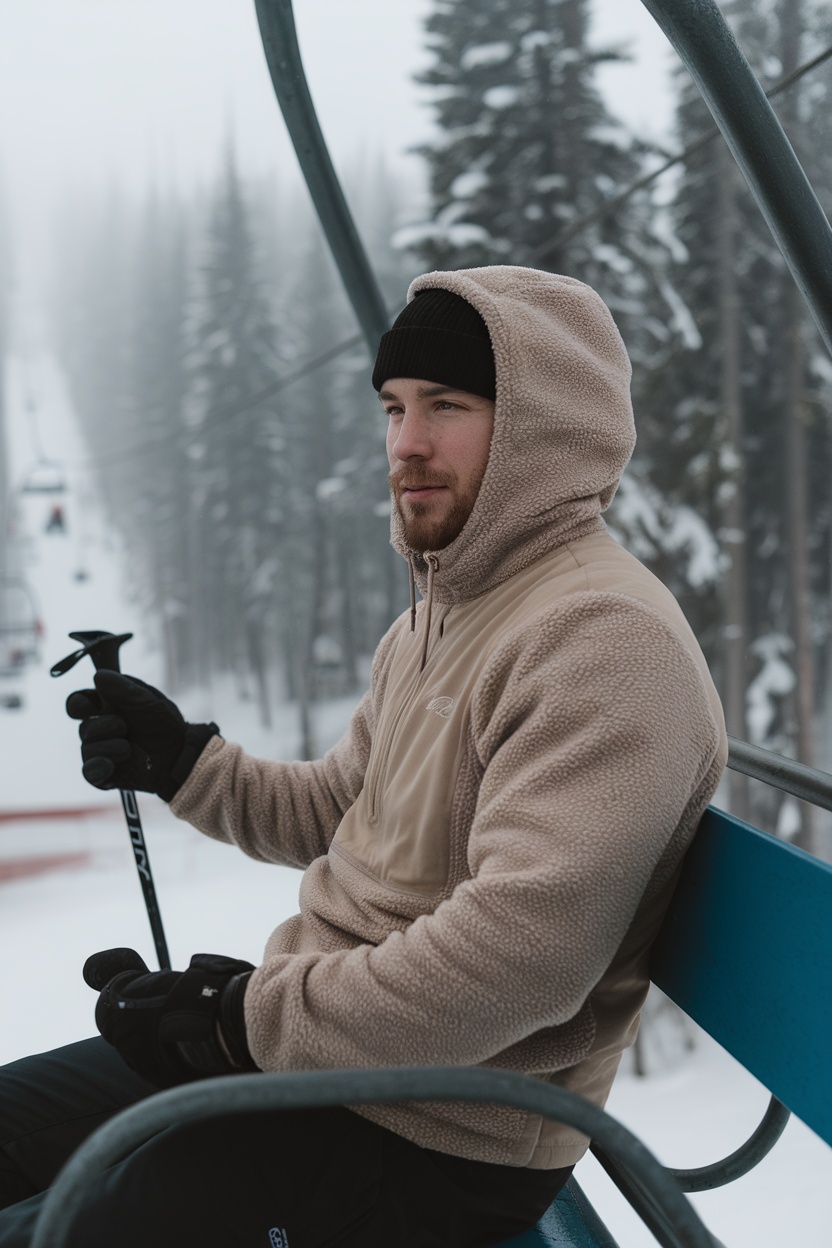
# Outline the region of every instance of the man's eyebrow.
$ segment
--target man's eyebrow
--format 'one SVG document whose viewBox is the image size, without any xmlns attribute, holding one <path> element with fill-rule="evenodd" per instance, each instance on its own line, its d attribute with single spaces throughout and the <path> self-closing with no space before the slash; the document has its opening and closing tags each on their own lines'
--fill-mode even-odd
<svg viewBox="0 0 832 1248">
<path fill-rule="evenodd" d="M 433 386 L 420 386 L 417 391 L 417 396 L 421 398 L 426 398 L 437 397 L 443 394 L 459 392 L 457 388 L 444 385 L 435 385 Z M 390 390 L 383 389 L 378 392 L 379 400 L 383 401 L 390 400 L 395 400 L 398 396 Z"/>
<path fill-rule="evenodd" d="M 458 388 L 452 387 L 445 385 L 435 385 L 433 386 L 420 386 L 417 392 L 420 398 L 426 398 L 435 397 L 444 394 L 457 392 Z"/>
</svg>

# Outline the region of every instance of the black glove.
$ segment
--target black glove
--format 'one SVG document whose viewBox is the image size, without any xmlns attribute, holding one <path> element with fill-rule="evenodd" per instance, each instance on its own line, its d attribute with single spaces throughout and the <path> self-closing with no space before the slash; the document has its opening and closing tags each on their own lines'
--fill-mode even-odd
<svg viewBox="0 0 832 1248">
<path fill-rule="evenodd" d="M 90 955 L 83 968 L 85 983 L 100 991 L 94 1018 L 100 1032 L 135 1072 L 161 1089 L 207 1077 L 257 1069 L 248 1050 L 244 1013 L 244 992 L 254 966 L 248 962 L 218 955 L 195 954 L 187 971 L 151 971 L 133 949 L 113 949 Z"/>
<path fill-rule="evenodd" d="M 95 673 L 95 688 L 73 692 L 67 699 L 66 710 L 71 718 L 80 720 L 79 733 L 82 742 L 83 776 L 94 786 L 104 790 L 117 788 L 155 793 L 169 802 L 187 778 L 208 740 L 220 731 L 216 724 L 187 724 L 176 705 L 157 689 L 136 678 L 110 670 L 101 670 Z"/>
</svg>

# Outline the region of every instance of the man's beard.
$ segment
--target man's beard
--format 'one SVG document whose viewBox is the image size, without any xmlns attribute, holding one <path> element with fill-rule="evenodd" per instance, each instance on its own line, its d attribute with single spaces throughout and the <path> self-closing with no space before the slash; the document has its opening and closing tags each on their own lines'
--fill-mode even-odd
<svg viewBox="0 0 832 1248">
<path fill-rule="evenodd" d="M 451 474 L 432 473 L 423 468 L 411 467 L 389 476 L 393 500 L 402 524 L 406 544 L 410 549 L 420 552 L 440 550 L 445 548 L 460 534 L 472 511 L 479 489 L 480 481 L 476 481 L 468 494 L 460 493 L 457 478 Z M 429 501 L 408 503 L 409 514 L 405 514 L 401 501 L 403 488 L 443 486 L 448 488 L 452 504 L 439 515 L 431 514 L 435 506 Z"/>
</svg>

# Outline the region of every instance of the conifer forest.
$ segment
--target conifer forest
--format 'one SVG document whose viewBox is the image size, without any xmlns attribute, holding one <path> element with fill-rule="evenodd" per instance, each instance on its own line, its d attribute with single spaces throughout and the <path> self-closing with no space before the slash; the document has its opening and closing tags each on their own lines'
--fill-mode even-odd
<svg viewBox="0 0 832 1248">
<path fill-rule="evenodd" d="M 822 768 L 832 765 L 832 367 L 770 234 L 692 82 L 680 67 L 675 78 L 672 140 L 663 149 L 626 126 L 599 87 L 599 72 L 625 52 L 598 44 L 589 0 L 433 0 L 423 31 L 426 56 L 419 87 L 434 120 L 433 137 L 418 149 L 424 184 L 416 197 L 379 158 L 355 161 L 345 188 L 392 317 L 401 308 L 410 278 L 429 269 L 507 263 L 542 267 L 586 280 L 608 301 L 631 355 L 638 447 L 607 520 L 614 534 L 674 590 L 703 646 L 723 697 L 730 734 Z M 383 416 L 369 383 L 370 362 L 305 193 L 288 181 L 245 178 L 231 137 L 217 154 L 215 183 L 184 197 L 155 188 L 141 201 L 115 187 L 95 202 L 68 199 L 55 222 L 51 332 L 87 442 L 92 473 L 123 544 L 137 616 L 158 640 L 170 695 L 221 672 L 231 674 L 267 725 L 279 699 L 297 702 L 303 754 L 314 752 L 314 704 L 364 689 L 375 644 L 407 602 L 407 577 L 390 545 Z M 725 0 L 724 9 L 828 213 L 832 204 L 832 60 L 778 89 L 784 78 L 832 45 L 832 11 L 822 0 Z M 724 796 L 732 811 L 832 858 L 825 815 L 732 773 Z M 0 266 L 8 263 L 8 237 L 0 213 Z M 0 338 L 8 332 L 0 300 Z"/>
</svg>

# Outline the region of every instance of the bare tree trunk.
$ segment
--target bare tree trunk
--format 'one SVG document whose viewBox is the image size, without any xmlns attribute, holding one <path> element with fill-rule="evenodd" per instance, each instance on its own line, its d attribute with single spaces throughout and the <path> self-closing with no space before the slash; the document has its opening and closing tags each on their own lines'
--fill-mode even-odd
<svg viewBox="0 0 832 1248">
<path fill-rule="evenodd" d="M 188 518 L 188 538 L 191 587 L 189 607 L 190 615 L 188 633 L 190 641 L 191 653 L 188 657 L 188 665 L 193 680 L 200 689 L 209 688 L 211 668 L 207 618 L 208 612 L 208 588 L 206 580 L 204 537 L 202 513 L 205 497 L 205 488 L 198 484 L 193 487 Z"/>
<path fill-rule="evenodd" d="M 341 614 L 340 627 L 344 673 L 348 690 L 353 691 L 358 687 L 358 658 L 357 647 L 358 637 L 356 619 L 354 582 L 356 571 L 352 554 L 352 534 L 351 527 L 339 525 L 336 518 L 337 531 L 334 536 L 336 566 L 335 570 L 340 586 Z"/>
<path fill-rule="evenodd" d="M 309 640 L 309 622 L 303 609 L 296 600 L 291 584 L 287 589 L 288 615 L 284 650 L 287 691 L 291 700 L 297 702 L 299 741 L 298 751 L 301 759 L 307 760 L 315 758 L 317 754 L 315 738 L 313 708 L 315 697 L 314 678 L 311 665 L 311 644 Z"/>
<path fill-rule="evenodd" d="M 172 697 L 179 691 L 179 678 L 176 651 L 176 641 L 175 630 L 167 601 L 162 601 L 160 610 L 161 614 L 163 645 L 163 651 L 165 688 Z"/>
<path fill-rule="evenodd" d="M 747 600 L 747 523 L 740 362 L 739 312 L 736 271 L 737 193 L 734 162 L 726 146 L 721 143 L 719 166 L 719 229 L 718 233 L 720 318 L 722 342 L 721 393 L 724 428 L 723 437 L 729 452 L 731 480 L 722 516 L 722 542 L 729 559 L 724 592 L 723 657 L 725 714 L 729 734 L 745 740 L 747 736 L 746 709 L 748 635 Z M 732 813 L 744 820 L 750 817 L 748 777 L 732 771 L 729 775 L 729 796 Z"/>
<path fill-rule="evenodd" d="M 637 1033 L 633 1046 L 634 1074 L 641 1078 L 646 1077 L 648 1073 L 642 1025 Z"/>
<path fill-rule="evenodd" d="M 321 501 L 313 495 L 308 519 L 312 538 L 303 556 L 309 561 L 305 568 L 297 570 L 297 580 L 293 577 L 284 588 L 289 614 L 289 649 L 288 653 L 290 694 L 297 698 L 300 742 L 299 748 L 301 759 L 308 760 L 318 756 L 314 719 L 314 707 L 319 693 L 315 657 L 315 640 L 320 634 L 326 579 L 326 540 Z"/>
<path fill-rule="evenodd" d="M 786 436 L 786 495 L 789 566 L 796 682 L 795 697 L 796 746 L 798 760 L 808 765 L 814 764 L 814 660 L 811 633 L 809 546 L 807 516 L 808 494 L 805 429 L 805 409 L 803 401 L 806 355 L 802 332 L 803 310 L 801 297 L 791 277 L 786 274 L 784 295 L 785 335 L 787 353 L 785 406 Z M 801 0 L 780 0 L 782 73 L 792 72 L 799 63 L 802 22 Z M 814 808 L 801 802 L 801 829 L 794 841 L 811 852 L 818 852 Z M 796 84 L 786 95 L 782 111 L 784 123 L 794 144 L 799 126 L 799 94 Z"/>
<path fill-rule="evenodd" d="M 798 760 L 808 765 L 814 765 L 814 660 L 812 643 L 807 511 L 807 472 L 805 434 L 805 411 L 802 401 L 805 361 L 805 351 L 802 337 L 800 296 L 791 279 L 787 277 L 788 285 L 784 301 L 787 317 L 786 458 L 787 487 L 786 492 L 791 600 L 792 606 L 792 635 L 794 644 L 796 749 Z M 801 828 L 795 842 L 811 852 L 816 852 L 814 807 L 801 802 Z"/>
<path fill-rule="evenodd" d="M 249 668 L 254 680 L 261 726 L 269 730 L 272 726 L 271 703 L 269 693 L 265 653 L 263 621 L 261 617 L 254 618 L 250 613 L 246 620 L 246 648 Z"/>
</svg>

